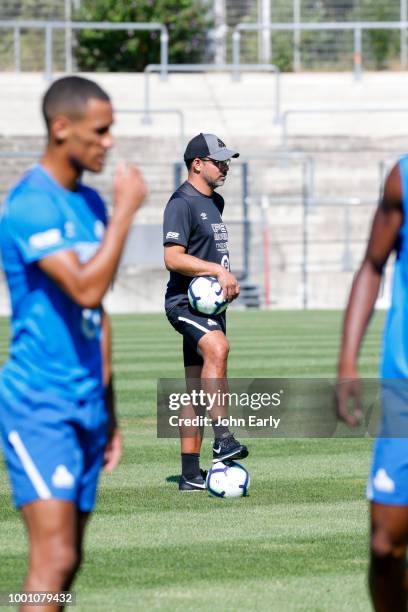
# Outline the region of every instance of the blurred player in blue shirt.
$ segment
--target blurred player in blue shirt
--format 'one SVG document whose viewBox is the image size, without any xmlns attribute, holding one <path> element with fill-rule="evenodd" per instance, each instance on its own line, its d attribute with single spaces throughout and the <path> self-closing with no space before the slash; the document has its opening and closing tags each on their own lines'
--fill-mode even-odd
<svg viewBox="0 0 408 612">
<path fill-rule="evenodd" d="M 344 321 L 342 345 L 339 358 L 337 398 L 339 416 L 351 426 L 357 425 L 362 417 L 360 390 L 358 378 L 357 362 L 360 346 L 380 289 L 382 273 L 387 260 L 392 251 L 396 252 L 391 306 L 387 318 L 383 340 L 381 380 L 382 419 L 375 446 L 371 470 L 367 488 L 367 497 L 371 504 L 371 552 L 369 580 L 371 596 L 375 610 L 398 612 L 407 610 L 407 594 L 406 553 L 408 541 L 408 156 L 400 159 L 387 178 L 379 206 L 375 215 L 365 257 L 354 281 Z M 350 398 L 355 401 L 352 413 L 347 410 Z"/>
<path fill-rule="evenodd" d="M 121 455 L 121 438 L 114 412 L 110 356 L 110 328 L 108 318 L 102 307 L 102 299 L 113 279 L 134 214 L 142 203 L 146 190 L 142 177 L 135 167 L 120 167 L 116 173 L 114 212 L 108 224 L 104 203 L 97 192 L 79 182 L 83 171 L 100 172 L 113 141 L 110 131 L 113 120 L 110 98 L 96 83 L 80 77 L 67 77 L 54 82 L 43 98 L 43 112 L 48 132 L 48 143 L 43 157 L 8 194 L 1 211 L 0 224 L 0 247 L 12 305 L 10 355 L 0 374 L 0 424 L 6 461 L 16 506 L 20 508 L 28 530 L 30 545 L 30 565 L 24 589 L 36 591 L 60 591 L 68 589 L 80 564 L 83 533 L 87 519 L 94 506 L 98 476 L 102 465 L 111 472 L 118 463 Z"/>
</svg>

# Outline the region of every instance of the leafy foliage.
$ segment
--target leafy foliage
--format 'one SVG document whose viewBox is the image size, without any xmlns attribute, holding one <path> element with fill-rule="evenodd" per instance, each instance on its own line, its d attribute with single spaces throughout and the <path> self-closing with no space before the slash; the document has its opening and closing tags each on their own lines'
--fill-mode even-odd
<svg viewBox="0 0 408 612">
<path fill-rule="evenodd" d="M 205 0 L 83 0 L 75 18 L 82 21 L 110 21 L 119 23 L 124 22 L 160 22 L 167 26 L 169 33 L 169 63 L 201 62 L 205 53 L 207 32 L 212 25 Z M 76 51 L 78 66 L 81 70 L 92 71 L 141 71 L 148 63 L 157 63 L 160 58 L 160 31 L 123 31 L 81 30 L 78 35 L 78 43 Z"/>
</svg>

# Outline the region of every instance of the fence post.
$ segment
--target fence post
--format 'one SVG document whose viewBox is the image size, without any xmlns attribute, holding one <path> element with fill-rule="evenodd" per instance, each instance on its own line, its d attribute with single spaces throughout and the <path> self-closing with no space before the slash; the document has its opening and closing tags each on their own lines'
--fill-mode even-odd
<svg viewBox="0 0 408 612">
<path fill-rule="evenodd" d="M 288 117 L 289 111 L 284 111 L 281 118 L 282 128 L 282 148 L 286 154 L 288 151 L 288 125 L 287 127 Z"/>
<path fill-rule="evenodd" d="M 232 76 L 233 80 L 238 81 L 240 80 L 240 41 L 241 35 L 239 30 L 234 30 L 232 38 L 232 44 L 233 46 L 232 50 L 233 54 L 233 64 L 234 70 L 233 68 Z"/>
<path fill-rule="evenodd" d="M 401 28 L 400 37 L 400 58 L 401 68 L 406 69 L 408 64 L 408 54 L 407 35 L 407 31 L 405 28 Z M 401 22 L 406 22 L 408 19 L 408 4 L 407 0 L 400 0 L 400 18 Z"/>
<path fill-rule="evenodd" d="M 215 30 L 214 34 L 215 44 L 215 51 L 214 58 L 216 64 L 226 64 L 226 33 L 227 29 L 226 20 L 226 4 L 225 0 L 214 0 L 214 14 Z"/>
<path fill-rule="evenodd" d="M 168 74 L 168 68 L 167 70 L 168 62 L 168 42 L 169 38 L 168 34 L 167 29 L 163 28 L 161 31 L 160 41 L 161 45 L 160 55 L 161 55 L 161 80 L 167 80 Z"/>
<path fill-rule="evenodd" d="M 261 196 L 261 216 L 263 228 L 262 229 L 263 257 L 263 279 L 264 285 L 265 305 L 268 310 L 270 306 L 270 264 L 269 225 L 268 216 L 269 200 L 268 195 L 265 194 Z"/>
<path fill-rule="evenodd" d="M 354 77 L 356 81 L 361 81 L 362 77 L 362 33 L 361 28 L 356 28 L 354 31 Z"/>
<path fill-rule="evenodd" d="M 144 105 L 145 113 L 142 117 L 142 124 L 151 124 L 152 120 L 150 114 L 150 78 L 149 66 L 146 66 L 144 73 L 145 84 L 144 93 Z"/>
<path fill-rule="evenodd" d="M 52 28 L 49 24 L 45 28 L 45 79 L 49 81 L 52 79 L 52 72 L 53 68 L 52 63 Z"/>
<path fill-rule="evenodd" d="M 13 40 L 14 44 L 14 60 L 15 70 L 18 74 L 21 70 L 21 48 L 20 29 L 17 25 L 14 28 L 14 36 Z"/>
<path fill-rule="evenodd" d="M 282 122 L 281 111 L 281 74 L 278 68 L 275 72 L 276 78 L 275 101 L 275 116 L 274 123 L 279 124 Z"/>
<path fill-rule="evenodd" d="M 66 24 L 65 31 L 65 70 L 68 74 L 72 72 L 72 30 L 71 26 L 72 16 L 72 11 L 71 0 L 65 0 L 65 20 Z"/>
<path fill-rule="evenodd" d="M 302 306 L 304 310 L 308 308 L 308 272 L 309 260 L 308 262 L 309 254 L 309 229 L 308 227 L 309 199 L 307 173 L 308 175 L 307 161 L 302 164 L 303 185 L 302 202 L 302 212 L 303 210 L 302 219 Z"/>
<path fill-rule="evenodd" d="M 249 274 L 249 262 L 250 240 L 249 201 L 248 174 L 248 162 L 244 162 L 242 165 L 242 182 L 243 204 L 243 248 L 244 252 L 243 261 L 243 269 L 244 280 L 246 280 Z"/>
<path fill-rule="evenodd" d="M 270 28 L 271 18 L 271 0 L 258 0 L 258 13 L 260 17 L 258 21 L 263 26 L 259 32 L 259 63 L 270 63 L 272 50 L 271 40 L 272 32 Z"/>
<path fill-rule="evenodd" d="M 294 49 L 293 68 L 295 72 L 299 72 L 301 69 L 301 31 L 298 29 L 294 29 Z M 294 25 L 299 26 L 301 22 L 301 6 L 300 4 L 301 0 L 294 0 L 293 9 L 293 13 Z"/>
</svg>

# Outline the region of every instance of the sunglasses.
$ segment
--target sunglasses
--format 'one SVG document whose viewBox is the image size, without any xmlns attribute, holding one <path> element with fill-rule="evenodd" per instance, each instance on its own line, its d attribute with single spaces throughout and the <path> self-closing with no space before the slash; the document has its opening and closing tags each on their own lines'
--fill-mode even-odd
<svg viewBox="0 0 408 612">
<path fill-rule="evenodd" d="M 211 162 L 214 165 L 220 170 L 222 169 L 229 168 L 231 163 L 231 159 L 228 159 L 224 161 L 220 161 L 214 160 L 210 158 L 199 158 L 203 161 L 207 161 Z"/>
</svg>

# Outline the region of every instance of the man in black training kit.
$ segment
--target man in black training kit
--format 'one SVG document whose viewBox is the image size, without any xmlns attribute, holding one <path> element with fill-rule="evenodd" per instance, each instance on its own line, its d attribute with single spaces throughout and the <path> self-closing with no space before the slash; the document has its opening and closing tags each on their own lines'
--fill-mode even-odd
<svg viewBox="0 0 408 612">
<path fill-rule="evenodd" d="M 204 315 L 190 307 L 187 294 L 189 284 L 192 278 L 198 276 L 215 276 L 224 290 L 224 295 L 230 302 L 238 297 L 240 288 L 237 280 L 230 270 L 227 230 L 221 217 L 224 207 L 224 199 L 214 190 L 224 184 L 232 158 L 236 158 L 240 154 L 226 148 L 225 144 L 215 135 L 199 133 L 188 144 L 184 155 L 189 177 L 170 198 L 164 213 L 164 253 L 165 265 L 170 272 L 165 301 L 166 314 L 171 324 L 183 337 L 183 351 L 186 380 L 201 379 L 203 388 L 215 392 L 219 381 L 226 378 L 229 345 L 226 335 L 226 323 L 225 312 L 218 315 Z M 205 490 L 205 472 L 199 469 L 199 461 L 203 432 L 202 427 L 190 428 L 187 434 L 181 430 L 181 447 L 182 475 L 178 486 L 181 491 L 194 491 Z M 248 450 L 236 440 L 227 427 L 217 423 L 217 416 L 225 416 L 224 406 L 213 406 L 211 414 L 215 439 L 213 447 L 213 461 L 247 458 Z"/>
</svg>

